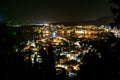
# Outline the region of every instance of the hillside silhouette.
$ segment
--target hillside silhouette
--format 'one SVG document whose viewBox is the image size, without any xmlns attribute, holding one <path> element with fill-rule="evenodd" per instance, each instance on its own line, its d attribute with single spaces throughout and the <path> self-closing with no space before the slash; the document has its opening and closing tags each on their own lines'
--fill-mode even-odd
<svg viewBox="0 0 120 80">
<path fill-rule="evenodd" d="M 82 25 L 94 25 L 98 26 L 103 25 L 108 25 L 114 21 L 113 18 L 113 16 L 103 16 L 105 17 L 101 17 L 93 20 L 87 20 L 81 21 L 83 20 L 79 21 L 67 22 L 66 21 L 54 23 L 50 23 L 55 25 L 62 24 L 66 26 Z"/>
</svg>

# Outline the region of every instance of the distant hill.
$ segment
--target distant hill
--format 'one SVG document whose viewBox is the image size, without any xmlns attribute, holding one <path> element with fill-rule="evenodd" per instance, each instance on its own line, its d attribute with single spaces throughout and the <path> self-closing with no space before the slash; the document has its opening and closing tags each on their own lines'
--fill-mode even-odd
<svg viewBox="0 0 120 80">
<path fill-rule="evenodd" d="M 114 16 L 107 16 L 99 18 L 92 22 L 96 25 L 103 25 L 101 24 L 106 25 L 111 25 L 109 24 L 114 22 L 113 17 Z"/>
<path fill-rule="evenodd" d="M 69 26 L 76 25 L 98 25 L 96 26 L 103 25 L 108 25 L 114 21 L 113 18 L 113 16 L 104 16 L 106 17 L 102 17 L 95 20 L 82 21 L 76 22 L 62 22 L 54 23 L 50 23 L 56 25 L 57 24 L 61 24 Z"/>
</svg>

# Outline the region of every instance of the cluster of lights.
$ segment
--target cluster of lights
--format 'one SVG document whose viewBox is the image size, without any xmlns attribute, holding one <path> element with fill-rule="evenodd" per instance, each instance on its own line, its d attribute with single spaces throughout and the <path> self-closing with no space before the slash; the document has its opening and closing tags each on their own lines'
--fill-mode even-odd
<svg viewBox="0 0 120 80">
<path fill-rule="evenodd" d="M 84 43 L 80 44 L 80 40 L 76 41 L 72 40 L 75 38 L 81 38 L 81 36 L 83 36 L 87 38 L 87 39 L 90 38 L 98 38 L 95 35 L 98 33 L 106 32 L 110 32 L 110 30 L 106 28 L 104 30 L 103 27 L 97 27 L 93 25 L 85 26 L 74 26 L 72 30 L 71 27 L 69 27 L 63 28 L 63 26 L 57 25 L 57 26 L 53 28 L 53 25 L 52 27 L 47 24 L 44 24 L 44 27 L 40 28 L 34 27 L 34 30 L 36 33 L 37 31 L 40 36 L 41 32 L 43 36 L 37 40 L 36 41 L 36 42 L 35 41 L 28 41 L 28 42 L 25 48 L 24 47 L 24 51 L 30 48 L 30 46 L 33 46 L 32 50 L 36 52 L 34 53 L 31 57 L 32 63 L 34 63 L 34 58 L 36 54 L 37 58 L 36 61 L 40 63 L 42 62 L 41 56 L 39 55 L 37 55 L 36 51 L 39 49 L 37 47 L 36 44 L 37 41 L 38 44 L 39 42 L 43 45 L 42 46 L 45 44 L 47 45 L 49 42 L 49 40 L 52 44 L 54 48 L 55 57 L 56 56 L 65 56 L 65 58 L 63 59 L 59 59 L 59 61 L 56 61 L 56 67 L 60 67 L 66 69 L 66 72 L 68 69 L 68 75 L 69 77 L 73 76 L 77 75 L 76 74 L 69 71 L 69 67 L 71 67 L 76 71 L 80 70 L 80 63 L 82 63 L 82 58 L 76 58 L 80 55 L 85 56 L 88 52 L 89 54 L 89 50 L 93 51 L 97 52 L 96 51 L 91 44 L 89 45 Z M 71 60 L 76 61 L 77 64 L 65 64 L 65 62 L 69 61 L 73 61 Z M 84 46 L 87 48 L 85 49 L 79 50 Z M 77 51 L 73 50 L 75 49 L 79 49 L 78 48 L 80 49 Z M 61 50 L 60 54 L 58 54 L 59 50 Z M 100 53 L 99 56 L 101 57 Z M 73 35 L 73 37 L 70 36 Z M 71 47 L 74 46 L 74 48 Z M 45 49 L 47 48 L 45 47 L 44 47 Z M 27 56 L 26 59 L 28 58 Z M 46 27 L 47 25 L 47 29 Z M 69 37 L 68 35 L 69 33 Z M 60 48 L 57 48 L 58 47 Z"/>
</svg>

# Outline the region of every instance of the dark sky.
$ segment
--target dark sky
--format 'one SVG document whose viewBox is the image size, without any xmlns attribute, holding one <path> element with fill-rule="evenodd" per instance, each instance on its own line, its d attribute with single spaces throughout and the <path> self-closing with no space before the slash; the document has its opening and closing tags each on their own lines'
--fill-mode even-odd
<svg viewBox="0 0 120 80">
<path fill-rule="evenodd" d="M 53 0 L 55 1 L 51 0 L 0 0 L 0 21 L 6 21 L 19 24 L 24 23 L 43 23 L 67 21 L 74 21 L 89 20 L 93 20 L 102 17 L 112 15 L 109 4 L 108 4 L 107 0 Z"/>
</svg>

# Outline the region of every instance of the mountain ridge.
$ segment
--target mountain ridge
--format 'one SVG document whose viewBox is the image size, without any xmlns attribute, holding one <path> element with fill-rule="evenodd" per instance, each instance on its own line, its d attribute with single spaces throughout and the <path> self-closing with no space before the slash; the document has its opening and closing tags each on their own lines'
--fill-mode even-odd
<svg viewBox="0 0 120 80">
<path fill-rule="evenodd" d="M 72 22 L 66 21 L 54 23 L 50 23 L 55 25 L 59 24 L 62 24 L 67 26 L 78 25 L 94 25 L 98 26 L 103 25 L 111 25 L 109 24 L 114 22 L 113 17 L 114 16 L 103 16 L 105 17 L 101 17 L 94 20 L 90 20 L 82 21 L 74 21 Z"/>
</svg>

